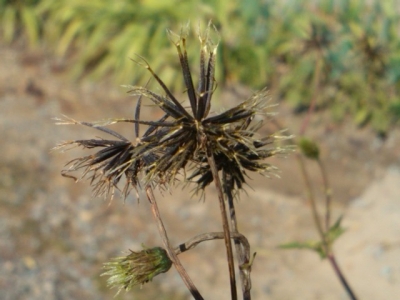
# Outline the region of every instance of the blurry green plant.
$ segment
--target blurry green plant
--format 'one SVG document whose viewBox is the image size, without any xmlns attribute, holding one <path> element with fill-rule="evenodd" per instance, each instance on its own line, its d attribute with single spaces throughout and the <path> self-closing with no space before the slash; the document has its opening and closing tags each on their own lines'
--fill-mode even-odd
<svg viewBox="0 0 400 300">
<path fill-rule="evenodd" d="M 36 45 L 39 39 L 40 33 L 40 16 L 35 12 L 36 6 L 41 0 L 28 0 L 24 1 L 12 0 L 0 0 L 0 31 L 4 39 L 8 43 L 10 43 L 22 33 L 26 34 L 29 41 L 30 46 Z"/>
<path fill-rule="evenodd" d="M 300 151 L 295 155 L 299 164 L 300 170 L 305 183 L 305 188 L 310 209 L 314 224 L 319 236 L 318 240 L 311 240 L 303 242 L 294 241 L 279 245 L 281 249 L 304 249 L 311 250 L 319 254 L 321 259 L 327 259 L 340 282 L 351 300 L 357 300 L 355 293 L 351 287 L 337 261 L 336 255 L 333 250 L 333 243 L 346 231 L 341 225 L 342 217 L 339 217 L 333 225 L 331 224 L 332 204 L 332 191 L 328 177 L 328 173 L 321 158 L 319 146 L 317 142 L 304 136 L 310 123 L 310 119 L 315 111 L 315 104 L 316 98 L 313 97 L 311 104 L 303 123 L 299 130 L 299 137 L 296 143 Z M 322 181 L 322 188 L 324 192 L 325 204 L 323 213 L 319 212 L 317 205 L 317 198 L 311 183 L 311 179 L 308 173 L 307 168 L 308 164 L 305 161 L 305 157 L 309 160 L 317 163 Z M 281 128 L 280 123 L 275 124 Z"/>
<path fill-rule="evenodd" d="M 374 1 L 368 4 L 361 0 L 324 0 L 312 4 L 299 1 L 290 4 L 269 0 L 257 0 L 241 1 L 236 0 L 206 1 L 194 0 L 186 1 L 170 0 L 166 1 L 146 0 L 96 0 L 83 2 L 78 0 L 47 0 L 9 1 L 2 0 L 0 4 L 1 31 L 7 43 L 24 33 L 32 46 L 41 38 L 54 47 L 57 54 L 71 59 L 72 73 L 76 78 L 85 75 L 98 78 L 110 75 L 119 83 L 133 82 L 143 84 L 145 80 L 145 73 L 134 68 L 127 58 L 134 58 L 136 53 L 147 53 L 154 69 L 172 90 L 183 90 L 184 86 L 177 73 L 177 65 L 165 65 L 164 58 L 174 56 L 164 32 L 166 28 L 178 28 L 189 20 L 195 23 L 199 20 L 213 20 L 223 37 L 217 61 L 221 68 L 215 75 L 219 84 L 240 82 L 254 88 L 269 87 L 277 97 L 289 102 L 298 113 L 307 110 L 314 97 L 318 109 L 330 108 L 334 119 L 339 121 L 350 115 L 358 126 L 371 125 L 379 134 L 384 134 L 399 121 L 400 93 L 400 41 L 398 31 L 400 24 L 400 16 L 396 11 L 396 0 Z M 190 64 L 195 63 L 196 58 L 189 57 Z"/>
<path fill-rule="evenodd" d="M 77 76 L 84 74 L 90 74 L 95 79 L 111 73 L 115 74 L 115 81 L 122 82 L 131 81 L 136 82 L 143 77 L 143 72 L 139 72 L 127 58 L 134 58 L 135 54 L 147 52 L 152 61 L 155 71 L 159 72 L 166 79 L 168 86 L 174 82 L 174 68 L 164 64 L 166 56 L 172 55 L 164 29 L 180 22 L 184 15 L 188 15 L 192 7 L 191 2 L 165 1 L 130 1 L 98 0 L 84 2 L 77 0 L 68 1 L 64 0 L 57 1 L 43 0 L 38 7 L 40 14 L 46 15 L 46 21 L 52 26 L 45 26 L 44 35 L 45 39 L 56 45 L 56 54 L 61 55 L 72 55 L 76 62 L 72 72 Z"/>
</svg>

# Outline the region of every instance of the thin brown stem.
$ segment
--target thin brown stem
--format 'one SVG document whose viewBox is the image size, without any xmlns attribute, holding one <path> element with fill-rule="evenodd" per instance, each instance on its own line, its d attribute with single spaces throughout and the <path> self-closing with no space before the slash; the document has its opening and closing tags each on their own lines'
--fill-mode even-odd
<svg viewBox="0 0 400 300">
<path fill-rule="evenodd" d="M 235 274 L 234 267 L 233 253 L 232 249 L 230 232 L 229 227 L 227 216 L 223 191 L 217 168 L 216 166 L 214 157 L 211 151 L 207 151 L 207 158 L 217 191 L 219 200 L 221 216 L 223 225 L 224 238 L 226 247 L 228 264 L 230 281 L 231 293 L 231 300 L 237 300 L 237 295 Z"/>
<path fill-rule="evenodd" d="M 297 157 L 303 177 L 305 181 L 306 188 L 314 222 L 321 240 L 324 251 L 341 283 L 352 300 L 356 300 L 357 299 L 336 261 L 331 245 L 326 239 L 326 232 L 328 232 L 330 228 L 331 198 L 332 195 L 326 171 L 322 162 L 318 157 L 317 161 L 323 178 L 326 199 L 325 224 L 325 232 L 324 230 L 319 216 L 317 210 L 316 203 L 312 189 L 311 182 L 306 170 L 304 160 L 301 154 L 297 154 Z M 318 51 L 319 55 L 313 81 L 314 90 L 309 109 L 300 130 L 300 135 L 304 135 L 312 115 L 315 109 L 316 100 L 319 93 L 319 85 L 322 66 L 322 53 Z M 275 123 L 278 128 L 283 128 L 283 126 L 276 120 Z"/>
<path fill-rule="evenodd" d="M 322 244 L 324 251 L 341 283 L 351 299 L 356 300 L 357 299 L 354 293 L 346 279 L 337 262 L 330 243 L 327 241 L 325 232 L 324 232 L 320 218 L 319 218 L 311 185 L 310 180 L 306 171 L 303 159 L 299 153 L 298 157 L 303 176 L 305 180 L 306 186 L 308 193 L 308 197 L 311 207 L 313 218 L 322 242 Z M 325 219 L 325 224 L 327 228 L 326 231 L 327 233 L 329 229 L 329 221 L 330 207 L 331 197 L 327 189 L 327 203 Z M 324 180 L 325 190 L 329 186 L 327 178 L 325 171 L 323 171 L 323 177 L 325 176 Z M 324 170 L 321 164 L 320 169 Z"/>
<path fill-rule="evenodd" d="M 345 289 L 351 300 L 357 300 L 357 298 L 356 296 L 352 290 L 344 275 L 336 261 L 335 257 L 333 253 L 332 253 L 328 255 L 328 258 L 331 264 L 341 283 Z"/>
<path fill-rule="evenodd" d="M 161 217 L 151 186 L 147 186 L 146 191 L 147 197 L 151 205 L 152 212 L 154 218 L 157 223 L 158 230 L 165 248 L 167 252 L 169 257 L 180 275 L 182 279 L 194 298 L 194 299 L 198 300 L 202 300 L 204 299 L 199 292 L 184 268 L 171 245 L 170 245 L 166 230 Z"/>
<path fill-rule="evenodd" d="M 191 249 L 195 247 L 200 243 L 211 240 L 220 239 L 224 239 L 224 232 L 208 232 L 210 233 L 206 233 L 198 235 L 192 238 L 186 242 L 181 244 L 177 247 L 174 250 L 177 255 L 178 255 Z M 250 253 L 250 246 L 247 239 L 243 234 L 231 232 L 231 238 L 238 241 L 242 246 L 244 250 L 244 252 L 249 253 Z"/>
<path fill-rule="evenodd" d="M 225 186 L 225 193 L 227 196 L 229 211 L 229 216 L 231 223 L 231 232 L 237 234 L 235 233 L 239 233 L 235 209 L 232 192 L 232 186 Z M 251 281 L 250 272 L 247 272 L 243 269 L 239 267 L 239 271 L 241 282 L 241 286 L 244 300 L 251 300 L 251 296 L 250 292 L 251 288 Z M 243 247 L 239 240 L 234 239 L 234 243 L 236 251 L 239 266 L 245 265 L 245 264 L 249 263 L 250 259 L 250 251 L 244 251 Z M 230 174 L 224 174 L 225 182 L 231 182 Z"/>
<path fill-rule="evenodd" d="M 311 207 L 312 214 L 314 221 L 316 227 L 319 234 L 321 240 L 323 244 L 324 250 L 327 256 L 329 253 L 329 246 L 326 240 L 324 232 L 321 221 L 319 217 L 316 205 L 316 203 L 312 189 L 311 182 L 306 170 L 303 157 L 302 158 L 301 154 L 297 154 L 297 157 L 303 177 L 304 178 L 307 192 L 308 200 Z"/>
</svg>

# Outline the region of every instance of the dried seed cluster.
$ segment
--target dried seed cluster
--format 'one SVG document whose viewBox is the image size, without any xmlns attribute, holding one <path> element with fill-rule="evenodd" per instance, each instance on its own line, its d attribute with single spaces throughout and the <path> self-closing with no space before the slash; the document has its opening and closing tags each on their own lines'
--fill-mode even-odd
<svg viewBox="0 0 400 300">
<path fill-rule="evenodd" d="M 144 59 L 140 57 L 140 62 L 152 75 L 162 89 L 163 94 L 155 93 L 146 87 L 130 86 L 129 94 L 139 97 L 134 119 L 113 119 L 94 123 L 80 122 L 70 119 L 59 120 L 59 124 L 79 124 L 92 127 L 114 136 L 115 140 L 96 139 L 68 141 L 58 146 L 77 145 L 86 148 L 102 148 L 97 153 L 71 160 L 62 174 L 69 177 L 72 172 L 83 170 L 83 177 L 90 179 L 96 195 L 111 195 L 122 177 L 126 176 L 126 183 L 122 191 L 125 198 L 132 188 L 137 189 L 140 182 L 156 185 L 168 185 L 175 181 L 177 174 L 185 174 L 190 171 L 186 179 L 198 184 L 196 190 L 202 190 L 214 180 L 206 157 L 213 156 L 218 171 L 222 171 L 222 182 L 225 189 L 241 189 L 245 181 L 247 171 L 264 173 L 274 169 L 271 165 L 262 161 L 266 158 L 288 150 L 276 146 L 274 142 L 276 135 L 261 137 L 256 132 L 262 127 L 262 121 L 254 121 L 257 114 L 266 114 L 267 102 L 267 90 L 260 91 L 238 105 L 220 114 L 210 115 L 212 97 L 216 86 L 214 76 L 218 42 L 210 37 L 215 31 L 210 23 L 206 30 L 198 35 L 200 42 L 200 71 L 197 89 L 194 85 L 186 50 L 187 28 L 178 35 L 168 32 L 177 50 L 190 106 L 187 110 L 177 99 Z M 140 119 L 141 97 L 146 97 L 163 111 L 164 115 L 157 121 L 145 121 Z M 135 123 L 137 141 L 133 142 L 104 126 L 120 122 L 128 122 Z M 148 125 L 147 131 L 139 138 L 139 124 Z"/>
</svg>

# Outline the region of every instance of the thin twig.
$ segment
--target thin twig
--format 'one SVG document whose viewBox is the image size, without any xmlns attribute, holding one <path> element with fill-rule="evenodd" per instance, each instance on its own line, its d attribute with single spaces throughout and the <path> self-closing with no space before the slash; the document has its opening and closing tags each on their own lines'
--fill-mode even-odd
<svg viewBox="0 0 400 300">
<path fill-rule="evenodd" d="M 305 182 L 307 194 L 308 194 L 308 200 L 311 207 L 312 214 L 314 221 L 316 227 L 323 245 L 325 253 L 328 255 L 329 251 L 328 246 L 328 244 L 326 240 L 324 232 L 319 215 L 317 210 L 316 203 L 312 189 L 311 182 L 306 170 L 303 157 L 298 152 L 297 157 L 303 177 Z"/>
<path fill-rule="evenodd" d="M 349 284 L 345 278 L 343 273 L 338 265 L 330 243 L 326 240 L 326 232 L 328 232 L 329 228 L 329 222 L 327 225 L 328 230 L 324 232 L 320 218 L 319 218 L 311 185 L 310 180 L 306 171 L 303 159 L 299 153 L 298 157 L 300 165 L 306 185 L 306 188 L 308 192 L 308 198 L 310 203 L 314 221 L 321 239 L 323 248 L 325 253 L 331 264 L 333 269 L 347 293 L 352 300 L 356 300 L 357 299 Z M 330 195 L 327 194 L 327 210 L 325 221 L 329 218 L 330 204 Z M 328 185 L 324 187 L 327 189 Z"/>
<path fill-rule="evenodd" d="M 208 232 L 210 233 L 206 233 L 198 235 L 192 238 L 186 242 L 181 244 L 174 249 L 175 253 L 178 255 L 191 249 L 195 247 L 200 243 L 206 241 L 218 239 L 224 239 L 224 232 Z M 243 234 L 231 232 L 231 238 L 236 240 L 241 244 L 244 249 L 244 252 L 249 253 L 250 253 L 250 246 L 246 237 Z"/>
<path fill-rule="evenodd" d="M 229 211 L 229 215 L 231 223 L 231 234 L 239 234 L 235 209 L 232 192 L 232 187 L 226 185 L 225 189 L 225 193 L 227 196 Z M 243 269 L 239 267 L 239 271 L 241 282 L 242 291 L 244 300 L 251 300 L 251 296 L 250 292 L 251 288 L 251 281 L 250 272 L 247 272 Z M 250 257 L 250 251 L 244 251 L 242 245 L 238 239 L 234 239 L 234 241 L 238 262 L 239 266 L 246 265 L 244 264 L 249 263 Z M 223 174 L 226 178 L 225 182 L 231 182 L 230 174 Z"/>
<path fill-rule="evenodd" d="M 318 158 L 317 161 L 322 177 L 324 186 L 325 195 L 326 199 L 325 218 L 325 230 L 329 232 L 330 226 L 330 222 L 331 204 L 331 200 L 332 192 L 329 183 L 328 177 L 322 161 Z"/>
<path fill-rule="evenodd" d="M 324 187 L 326 200 L 325 217 L 325 229 L 327 233 L 330 229 L 330 223 L 331 201 L 331 189 L 329 183 L 327 174 L 322 161 L 318 158 L 317 160 L 323 180 Z M 357 299 L 355 295 L 345 277 L 337 262 L 334 254 L 331 245 L 328 245 L 329 251 L 327 254 L 328 259 L 332 266 L 341 283 L 351 299 L 355 300 Z"/>
<path fill-rule="evenodd" d="M 166 230 L 163 223 L 151 186 L 147 186 L 146 191 L 147 197 L 151 205 L 153 216 L 157 224 L 158 230 L 169 257 L 180 275 L 182 279 L 194 298 L 194 299 L 198 300 L 202 300 L 204 299 L 201 295 L 197 289 L 189 276 L 177 256 L 177 255 L 171 245 L 170 245 Z"/>
<path fill-rule="evenodd" d="M 328 254 L 328 258 L 331 264 L 341 283 L 345 289 L 347 293 L 352 300 L 357 300 L 357 298 L 351 288 L 340 268 L 336 261 L 335 257 L 333 253 Z"/>
<path fill-rule="evenodd" d="M 231 300 L 237 300 L 236 280 L 235 277 L 234 264 L 232 247 L 229 226 L 225 204 L 224 196 L 222 187 L 215 161 L 214 157 L 212 152 L 207 150 L 207 158 L 217 191 L 218 195 L 223 226 L 225 244 L 227 253 L 227 257 L 229 270 L 230 283 L 231 291 Z"/>
<path fill-rule="evenodd" d="M 326 201 L 325 224 L 326 231 L 323 230 L 322 224 L 318 214 L 310 180 L 306 170 L 303 157 L 298 153 L 296 156 L 298 160 L 303 177 L 305 181 L 306 188 L 308 195 L 308 199 L 310 204 L 314 222 L 322 242 L 323 249 L 341 283 L 352 300 L 356 300 L 357 299 L 336 261 L 331 245 L 326 241 L 326 232 L 328 232 L 330 228 L 331 197 L 331 189 L 329 185 L 328 176 L 321 160 L 317 159 L 323 179 L 325 191 Z M 319 81 L 321 68 L 321 64 L 317 63 L 317 70 L 314 76 L 314 90 L 309 109 L 301 127 L 299 134 L 304 135 L 312 115 L 315 109 L 315 105 L 319 89 Z M 273 120 L 274 124 L 280 129 L 284 128 L 277 120 Z M 321 54 L 318 61 L 321 61 Z"/>
</svg>

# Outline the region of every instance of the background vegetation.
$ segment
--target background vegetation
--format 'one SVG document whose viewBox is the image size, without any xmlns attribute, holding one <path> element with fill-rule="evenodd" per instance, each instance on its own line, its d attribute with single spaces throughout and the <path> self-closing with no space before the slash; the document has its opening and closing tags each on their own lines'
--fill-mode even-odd
<svg viewBox="0 0 400 300">
<path fill-rule="evenodd" d="M 179 31 L 180 27 L 189 20 L 194 23 L 211 19 L 217 25 L 222 41 L 218 58 L 217 79 L 220 85 L 239 82 L 256 89 L 266 86 L 271 89 L 276 97 L 290 103 L 296 111 L 301 112 L 309 108 L 310 103 L 315 102 L 317 110 L 329 108 L 336 121 L 351 116 L 360 127 L 369 124 L 380 134 L 384 135 L 400 118 L 400 5 L 396 0 L 378 1 L 350 0 L 292 1 L 253 0 L 245 1 L 225 0 L 219 1 L 95 0 L 83 2 L 79 0 L 0 0 L 0 30 L 3 40 L 9 43 L 22 38 L 29 47 L 48 46 L 56 55 L 66 58 L 71 64 L 71 74 L 76 78 L 114 78 L 117 84 L 142 83 L 148 79 L 143 77 L 146 73 L 131 62 L 129 58 L 135 59 L 135 53 L 144 56 L 169 87 L 182 90 L 182 83 L 175 74 L 179 70 L 174 64 L 175 49 L 170 44 L 165 28 Z M 187 52 L 194 53 L 190 48 L 198 46 L 192 42 Z"/>
</svg>

